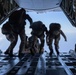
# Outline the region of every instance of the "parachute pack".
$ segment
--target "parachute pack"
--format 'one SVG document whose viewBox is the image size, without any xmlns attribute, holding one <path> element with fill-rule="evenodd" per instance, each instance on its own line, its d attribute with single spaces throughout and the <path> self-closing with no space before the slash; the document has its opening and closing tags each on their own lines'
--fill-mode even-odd
<svg viewBox="0 0 76 75">
<path fill-rule="evenodd" d="M 54 30 L 59 30 L 61 27 L 62 26 L 58 23 L 51 23 L 49 27 L 49 30 L 56 31 Z"/>
<path fill-rule="evenodd" d="M 34 22 L 30 27 L 31 28 L 34 30 L 38 31 L 43 29 L 43 23 L 40 21 L 36 21 L 38 22 Z"/>
<path fill-rule="evenodd" d="M 20 9 L 22 10 L 17 10 L 11 13 L 11 15 L 9 17 L 9 21 L 11 25 L 19 25 L 17 26 L 21 25 L 22 25 L 22 24 L 24 20 L 23 21 L 24 18 L 25 10 Z"/>
<path fill-rule="evenodd" d="M 2 26 L 1 30 L 3 35 L 4 34 L 10 34 L 11 32 L 11 25 L 10 27 L 9 22 L 7 22 Z"/>
</svg>

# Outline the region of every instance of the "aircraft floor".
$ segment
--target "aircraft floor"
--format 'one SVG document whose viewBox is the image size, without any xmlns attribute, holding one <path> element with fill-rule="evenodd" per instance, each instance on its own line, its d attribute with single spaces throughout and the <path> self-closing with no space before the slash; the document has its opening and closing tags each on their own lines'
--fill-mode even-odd
<svg viewBox="0 0 76 75">
<path fill-rule="evenodd" d="M 0 57 L 0 75 L 76 75 L 76 59 L 69 54 L 67 53 L 61 53 L 60 56 L 56 56 L 54 53 L 52 56 L 49 56 L 49 54 L 45 52 L 42 54 L 36 54 L 33 56 L 29 53 L 24 54 L 23 58 L 22 56 L 21 58 L 17 57 L 17 55 L 13 57 L 11 57 L 4 55 L 1 54 Z"/>
</svg>

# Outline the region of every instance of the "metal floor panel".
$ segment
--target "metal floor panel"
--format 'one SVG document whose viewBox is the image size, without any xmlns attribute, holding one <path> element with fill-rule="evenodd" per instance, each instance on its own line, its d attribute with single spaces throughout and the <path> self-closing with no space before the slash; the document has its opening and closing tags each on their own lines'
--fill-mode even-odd
<svg viewBox="0 0 76 75">
<path fill-rule="evenodd" d="M 61 75 L 76 75 L 76 59 L 74 58 L 70 55 L 66 53 L 66 54 L 63 53 L 59 56 L 54 55 L 54 53 L 52 56 L 48 56 L 50 55 L 44 52 L 43 54 L 35 54 L 33 57 L 32 55 L 28 53 L 24 54 L 25 55 L 20 58 L 18 56 L 12 57 L 11 57 L 4 55 L 0 55 L 0 75 L 58 75 L 56 74 Z"/>
</svg>

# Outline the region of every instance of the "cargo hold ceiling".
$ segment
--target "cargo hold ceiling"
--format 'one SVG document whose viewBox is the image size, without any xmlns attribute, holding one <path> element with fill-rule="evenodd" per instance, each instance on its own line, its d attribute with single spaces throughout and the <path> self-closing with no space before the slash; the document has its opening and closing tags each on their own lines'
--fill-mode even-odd
<svg viewBox="0 0 76 75">
<path fill-rule="evenodd" d="M 43 12 L 46 11 L 61 11 L 60 6 L 59 8 L 61 1 L 62 0 L 15 0 L 15 1 L 18 5 L 20 7 L 24 8 L 29 11 Z"/>
</svg>

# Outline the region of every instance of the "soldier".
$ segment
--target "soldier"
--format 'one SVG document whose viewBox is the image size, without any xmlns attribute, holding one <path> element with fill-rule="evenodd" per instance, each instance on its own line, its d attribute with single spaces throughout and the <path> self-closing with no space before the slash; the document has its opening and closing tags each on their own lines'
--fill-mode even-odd
<svg viewBox="0 0 76 75">
<path fill-rule="evenodd" d="M 30 47 L 28 47 L 32 55 L 35 55 L 33 54 L 38 53 L 39 49 L 39 41 L 37 37 L 38 36 L 35 36 L 31 35 L 28 40 L 29 44 L 28 46 Z"/>
<path fill-rule="evenodd" d="M 52 55 L 53 51 L 53 49 L 52 44 L 54 39 L 54 41 L 55 49 L 57 53 L 58 56 L 59 54 L 59 50 L 58 52 L 59 46 L 60 35 L 62 35 L 64 38 L 66 42 L 67 40 L 67 39 L 65 35 L 61 29 L 61 25 L 58 23 L 51 23 L 49 27 L 49 30 L 47 35 L 46 38 L 47 46 L 48 44 L 50 51 L 50 55 Z"/>
<path fill-rule="evenodd" d="M 3 25 L 7 25 L 5 26 L 3 26 L 2 29 L 2 33 L 5 34 L 4 32 L 6 31 L 10 31 L 8 29 L 8 27 L 6 27 L 8 25 L 9 26 L 13 36 L 14 36 L 14 40 L 13 40 L 8 48 L 5 52 L 5 54 L 10 54 L 8 55 L 13 56 L 13 48 L 14 48 L 16 44 L 18 39 L 18 34 L 20 36 L 21 42 L 20 44 L 18 56 L 21 56 L 21 52 L 25 49 L 26 41 L 25 27 L 26 23 L 25 20 L 27 19 L 30 23 L 31 26 L 32 22 L 32 18 L 27 14 L 26 13 L 25 9 L 21 8 L 20 10 L 17 10 L 12 13 L 9 17 L 9 22 Z M 10 32 L 9 33 L 10 35 Z"/>
<path fill-rule="evenodd" d="M 41 52 L 44 46 L 44 42 L 45 42 L 44 38 L 45 36 L 44 32 L 48 33 L 47 32 L 47 29 L 44 24 L 40 21 L 37 21 L 35 22 L 29 27 L 32 28 L 32 32 L 30 33 L 34 36 L 32 37 L 36 37 L 40 39 L 41 45 L 40 43 L 40 48 L 39 53 L 43 53 Z"/>
</svg>

